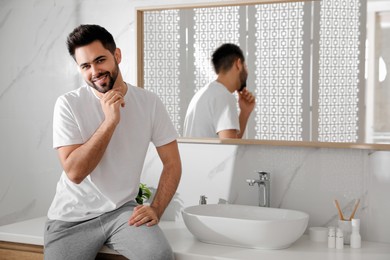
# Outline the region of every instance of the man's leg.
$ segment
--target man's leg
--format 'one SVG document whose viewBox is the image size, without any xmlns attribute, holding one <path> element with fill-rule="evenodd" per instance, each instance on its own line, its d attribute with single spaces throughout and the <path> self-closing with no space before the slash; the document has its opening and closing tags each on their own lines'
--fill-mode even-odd
<svg viewBox="0 0 390 260">
<path fill-rule="evenodd" d="M 137 204 L 133 203 L 128 203 L 114 212 L 110 213 L 104 215 L 104 221 L 102 220 L 104 224 L 105 230 L 109 236 L 106 245 L 126 257 L 132 260 L 172 260 L 174 259 L 172 250 L 165 236 L 157 224 L 151 227 L 144 225 L 139 227 L 129 226 L 128 221 L 132 213 L 133 209 Z"/>
<path fill-rule="evenodd" d="M 78 260 L 82 259 L 85 260 L 94 259 L 106 240 L 104 236 L 98 217 L 90 220 L 79 222 L 69 222 L 54 220 L 47 220 L 45 227 L 44 238 L 44 260 L 60 260 L 64 259 L 69 260 Z"/>
</svg>

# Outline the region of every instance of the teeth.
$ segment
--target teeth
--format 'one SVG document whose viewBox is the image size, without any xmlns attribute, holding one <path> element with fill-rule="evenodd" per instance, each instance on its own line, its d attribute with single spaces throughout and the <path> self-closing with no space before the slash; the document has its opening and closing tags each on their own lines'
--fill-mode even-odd
<svg viewBox="0 0 390 260">
<path fill-rule="evenodd" d="M 107 74 L 104 75 L 98 78 L 95 78 L 94 82 L 96 82 L 104 80 L 107 76 Z"/>
</svg>

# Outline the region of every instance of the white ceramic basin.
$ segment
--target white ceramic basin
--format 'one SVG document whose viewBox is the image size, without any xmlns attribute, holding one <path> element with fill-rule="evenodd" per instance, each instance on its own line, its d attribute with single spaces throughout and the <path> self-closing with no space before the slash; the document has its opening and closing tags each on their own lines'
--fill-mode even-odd
<svg viewBox="0 0 390 260">
<path fill-rule="evenodd" d="M 257 207 L 253 206 L 226 204 L 210 204 L 206 205 L 201 205 L 191 206 L 183 209 L 182 214 L 185 224 L 189 230 L 196 238 L 205 243 L 261 249 L 281 249 L 289 247 L 295 241 L 302 236 L 307 226 L 309 217 L 306 213 L 298 211 L 285 209 Z"/>
</svg>

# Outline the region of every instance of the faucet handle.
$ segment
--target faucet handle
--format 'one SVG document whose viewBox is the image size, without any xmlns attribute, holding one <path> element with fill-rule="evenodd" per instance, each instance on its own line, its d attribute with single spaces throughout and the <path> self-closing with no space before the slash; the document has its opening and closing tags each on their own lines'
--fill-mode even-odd
<svg viewBox="0 0 390 260">
<path fill-rule="evenodd" d="M 253 185 L 257 182 L 255 180 L 251 179 L 247 179 L 246 182 L 251 186 L 255 186 Z"/>
<path fill-rule="evenodd" d="M 262 181 L 268 181 L 270 178 L 270 173 L 268 172 L 260 171 L 256 172 L 259 174 L 259 179 Z"/>
</svg>

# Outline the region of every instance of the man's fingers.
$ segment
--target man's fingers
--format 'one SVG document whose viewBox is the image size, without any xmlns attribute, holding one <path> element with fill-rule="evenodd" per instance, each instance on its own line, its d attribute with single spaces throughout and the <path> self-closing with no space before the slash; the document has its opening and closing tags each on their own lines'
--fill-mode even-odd
<svg viewBox="0 0 390 260">
<path fill-rule="evenodd" d="M 147 226 L 152 226 L 158 223 L 158 220 L 156 215 L 153 209 L 149 207 L 145 206 L 146 207 L 141 206 L 140 208 L 139 206 L 135 208 L 133 213 L 129 220 L 129 225 L 140 226 L 144 224 L 147 224 Z"/>
</svg>

